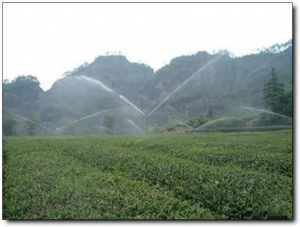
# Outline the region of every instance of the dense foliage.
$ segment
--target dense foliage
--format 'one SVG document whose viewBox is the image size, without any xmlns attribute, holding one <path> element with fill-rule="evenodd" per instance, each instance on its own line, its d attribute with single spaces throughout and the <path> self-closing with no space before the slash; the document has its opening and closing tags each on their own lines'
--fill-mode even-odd
<svg viewBox="0 0 300 227">
<path fill-rule="evenodd" d="M 284 89 L 284 84 L 278 81 L 278 77 L 276 72 L 274 68 L 273 68 L 271 73 L 271 77 L 264 86 L 263 92 L 264 96 L 265 106 L 273 112 L 283 114 L 288 116 L 292 116 L 292 94 L 291 90 L 287 92 Z"/>
<path fill-rule="evenodd" d="M 293 171 L 292 137 L 290 131 L 280 131 L 280 132 L 178 135 L 108 136 L 100 137 L 65 137 L 61 138 L 17 137 L 3 138 L 3 219 L 289 219 L 293 218 L 293 187 L 292 183 Z"/>
</svg>

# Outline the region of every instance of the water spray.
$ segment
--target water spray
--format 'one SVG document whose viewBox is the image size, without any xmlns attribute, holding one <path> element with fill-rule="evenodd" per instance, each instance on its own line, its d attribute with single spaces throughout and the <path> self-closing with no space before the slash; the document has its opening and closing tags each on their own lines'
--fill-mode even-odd
<svg viewBox="0 0 300 227">
<path fill-rule="evenodd" d="M 30 119 L 17 114 L 12 113 L 12 115 L 13 115 L 21 119 L 29 121 L 39 126 L 44 129 L 48 130 L 49 131 L 53 134 L 55 132 L 53 130 L 37 122 Z"/>
<path fill-rule="evenodd" d="M 281 117 L 286 119 L 291 120 L 292 118 L 285 115 L 284 115 L 277 113 L 276 113 L 272 111 L 261 109 L 251 107 L 245 106 L 241 106 L 242 109 L 250 110 L 255 111 L 257 111 L 270 114 Z"/>
<path fill-rule="evenodd" d="M 107 86 L 105 85 L 101 82 L 97 80 L 87 77 L 83 75 L 80 76 L 80 77 L 88 81 L 95 83 L 99 85 L 104 89 L 110 93 L 113 94 L 115 93 L 115 91 L 111 89 Z"/>
<path fill-rule="evenodd" d="M 79 77 L 82 78 L 90 82 L 96 83 L 96 84 L 100 85 L 100 86 L 111 94 L 118 97 L 122 100 L 128 104 L 140 113 L 145 116 L 147 115 L 139 108 L 131 102 L 125 97 L 121 94 L 117 94 L 117 92 L 116 92 L 112 89 L 105 85 L 101 82 L 98 80 L 93 79 L 85 76 L 83 75 Z"/>
<path fill-rule="evenodd" d="M 65 128 L 77 123 L 86 119 L 89 118 L 96 116 L 109 111 L 110 110 L 102 110 L 104 111 L 100 111 L 86 116 L 79 119 L 75 120 L 64 126 L 59 128 L 56 128 L 55 132 L 57 132 L 64 129 Z"/>
<path fill-rule="evenodd" d="M 120 93 L 119 98 L 121 99 L 127 103 L 135 109 L 140 113 L 145 116 L 146 116 L 146 114 L 136 106 L 127 99 L 122 95 Z"/>
<path fill-rule="evenodd" d="M 83 75 L 79 76 L 79 77 L 88 81 L 91 82 L 95 83 L 114 96 L 116 96 L 129 105 L 137 111 L 142 115 L 145 116 L 146 121 L 146 125 L 147 127 L 149 121 L 149 117 L 160 108 L 163 104 L 169 100 L 171 96 L 172 96 L 193 79 L 210 65 L 217 61 L 218 59 L 222 57 L 222 55 L 220 55 L 211 60 L 201 67 L 194 73 L 188 78 L 184 81 L 166 97 L 155 107 L 147 114 L 144 112 L 125 97 L 121 94 L 119 94 L 112 89 L 107 86 L 103 83 L 98 80 L 93 79 L 85 76 Z M 73 124 L 77 123 L 77 122 L 93 116 L 94 114 L 93 115 L 89 115 L 83 118 L 76 120 L 69 125 Z M 128 119 L 125 119 L 129 122 L 140 131 L 142 130 L 135 124 L 135 123 Z M 62 129 L 67 126 L 59 128 L 55 130 L 58 131 Z M 100 114 L 99 111 L 98 113 L 94 113 L 96 114 Z"/>
<path fill-rule="evenodd" d="M 128 119 L 125 120 L 130 123 L 132 125 L 140 132 L 142 132 L 142 131 L 132 120 Z"/>
<path fill-rule="evenodd" d="M 173 95 L 177 92 L 183 87 L 191 80 L 197 76 L 200 73 L 204 70 L 210 65 L 212 64 L 220 58 L 223 56 L 221 55 L 216 57 L 207 63 L 203 66 L 201 67 L 187 79 L 183 82 L 174 90 L 165 98 L 146 116 L 148 117 L 150 116 L 161 106 Z"/>
<path fill-rule="evenodd" d="M 215 120 L 211 121 L 208 122 L 202 125 L 195 129 L 198 130 L 199 130 L 207 126 L 215 123 L 221 121 L 223 121 L 229 119 L 226 117 L 221 117 L 223 118 L 219 118 Z"/>
</svg>

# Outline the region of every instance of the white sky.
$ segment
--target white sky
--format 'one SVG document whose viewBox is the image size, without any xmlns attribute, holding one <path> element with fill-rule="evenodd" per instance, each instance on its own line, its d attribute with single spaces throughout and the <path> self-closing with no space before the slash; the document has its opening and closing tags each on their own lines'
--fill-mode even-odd
<svg viewBox="0 0 300 227">
<path fill-rule="evenodd" d="M 20 75 L 32 75 L 37 77 L 45 91 L 50 88 L 55 80 L 59 79 L 64 72 L 72 70 L 85 62 L 91 63 L 100 55 L 106 55 L 107 51 L 120 51 L 131 62 L 143 62 L 156 70 L 169 63 L 172 58 L 183 55 L 194 54 L 199 51 L 205 50 L 211 53 L 213 50 L 226 49 L 238 56 L 248 54 L 258 48 L 268 47 L 276 43 L 283 43 L 292 38 L 292 3 L 150 3 L 35 3 L 4 3 L 3 8 L 3 79 L 12 79 Z"/>
</svg>

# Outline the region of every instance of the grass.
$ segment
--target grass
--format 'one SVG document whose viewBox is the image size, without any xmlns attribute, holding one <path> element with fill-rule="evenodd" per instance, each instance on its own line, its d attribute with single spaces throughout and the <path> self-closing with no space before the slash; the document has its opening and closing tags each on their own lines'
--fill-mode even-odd
<svg viewBox="0 0 300 227">
<path fill-rule="evenodd" d="M 36 137 L 3 138 L 3 176 L 4 180 L 3 199 L 3 219 L 146 219 L 214 219 L 293 219 L 292 201 L 292 188 L 293 160 L 291 131 L 279 131 L 277 132 L 190 134 L 186 135 L 154 135 L 83 137 Z"/>
</svg>

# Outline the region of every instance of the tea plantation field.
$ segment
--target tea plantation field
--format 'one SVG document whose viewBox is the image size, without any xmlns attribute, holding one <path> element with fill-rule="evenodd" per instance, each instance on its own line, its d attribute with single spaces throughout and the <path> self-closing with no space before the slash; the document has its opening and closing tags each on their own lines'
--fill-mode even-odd
<svg viewBox="0 0 300 227">
<path fill-rule="evenodd" d="M 152 135 L 128 135 L 92 137 L 15 137 L 3 138 L 3 219 L 153 219 L 256 219 L 293 219 L 293 148 L 291 131 L 272 132 L 189 134 L 172 135 L 168 134 Z"/>
</svg>

